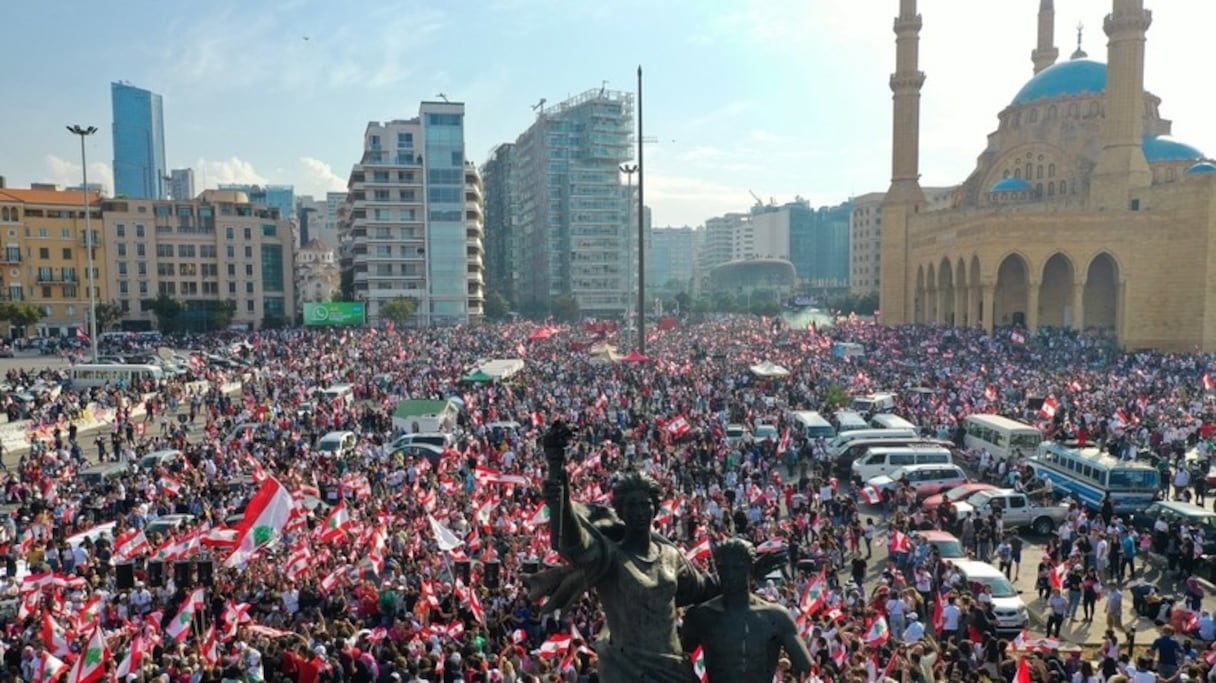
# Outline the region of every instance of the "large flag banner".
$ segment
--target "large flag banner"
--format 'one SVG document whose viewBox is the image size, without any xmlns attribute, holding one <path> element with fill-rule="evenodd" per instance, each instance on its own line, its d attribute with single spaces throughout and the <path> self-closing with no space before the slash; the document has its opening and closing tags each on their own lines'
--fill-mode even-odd
<svg viewBox="0 0 1216 683">
<path fill-rule="evenodd" d="M 100 623 L 98 622 L 93 625 L 92 633 L 84 650 L 76 660 L 67 678 L 68 683 L 95 683 L 104 677 L 106 665 L 109 659 L 109 653 L 104 635 L 100 627 Z"/>
<path fill-rule="evenodd" d="M 449 529 L 436 520 L 433 515 L 427 515 L 437 543 L 442 551 L 447 552 L 455 549 L 464 543 Z"/>
<path fill-rule="evenodd" d="M 258 550 L 272 545 L 278 541 L 291 516 L 293 505 L 293 499 L 290 492 L 273 477 L 268 477 L 246 507 L 242 521 L 239 527 L 239 540 L 236 548 L 224 563 L 226 567 L 235 567 L 247 562 Z"/>
</svg>

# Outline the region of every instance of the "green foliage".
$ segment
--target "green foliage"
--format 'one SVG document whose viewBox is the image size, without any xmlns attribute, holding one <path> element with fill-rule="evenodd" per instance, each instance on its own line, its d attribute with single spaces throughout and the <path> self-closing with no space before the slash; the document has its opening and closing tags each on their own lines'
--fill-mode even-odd
<svg viewBox="0 0 1216 683">
<path fill-rule="evenodd" d="M 693 304 L 691 296 L 685 291 L 680 291 L 674 296 L 674 300 L 678 307 L 679 311 L 689 313 L 693 312 Z"/>
<path fill-rule="evenodd" d="M 502 294 L 492 290 L 488 290 L 485 295 L 484 308 L 484 317 L 490 320 L 501 320 L 506 318 L 509 313 L 509 303 Z"/>
<path fill-rule="evenodd" d="M 396 325 L 403 325 L 416 313 L 417 307 L 417 302 L 412 299 L 402 297 L 391 300 L 381 305 L 379 311 L 380 318 L 393 322 Z"/>
<path fill-rule="evenodd" d="M 332 301 L 340 302 L 343 301 L 356 301 L 354 283 L 354 272 L 353 268 L 345 268 L 340 273 L 340 284 L 339 291 L 334 294 Z"/>
<path fill-rule="evenodd" d="M 116 301 L 111 301 L 107 302 L 101 302 L 96 305 L 96 324 L 98 333 L 103 332 L 117 325 L 121 320 L 123 316 L 123 312 L 120 304 Z"/>
<path fill-rule="evenodd" d="M 575 297 L 569 294 L 557 296 L 552 299 L 550 304 L 553 317 L 559 321 L 572 323 L 578 320 L 580 313 L 579 305 Z"/>
<path fill-rule="evenodd" d="M 150 310 L 156 317 L 158 330 L 164 333 L 172 333 L 178 330 L 185 307 L 183 303 L 171 297 L 164 293 L 160 293 L 156 298 L 141 300 L 141 308 L 146 311 Z"/>
<path fill-rule="evenodd" d="M 35 324 L 44 317 L 44 311 L 39 307 L 29 302 L 1 302 L 0 307 L 0 320 L 5 320 L 16 326 L 24 327 Z"/>
<path fill-rule="evenodd" d="M 275 329 L 280 329 L 288 326 L 288 320 L 283 316 L 271 315 L 263 317 L 261 328 L 266 330 Z"/>
<path fill-rule="evenodd" d="M 834 384 L 828 387 L 822 403 L 820 412 L 827 414 L 847 407 L 850 403 L 850 396 L 848 391 L 844 386 Z"/>
<path fill-rule="evenodd" d="M 876 291 L 861 295 L 848 294 L 829 298 L 826 302 L 828 308 L 840 311 L 844 316 L 853 313 L 865 316 L 873 315 L 875 311 L 879 309 L 879 296 Z"/>
</svg>

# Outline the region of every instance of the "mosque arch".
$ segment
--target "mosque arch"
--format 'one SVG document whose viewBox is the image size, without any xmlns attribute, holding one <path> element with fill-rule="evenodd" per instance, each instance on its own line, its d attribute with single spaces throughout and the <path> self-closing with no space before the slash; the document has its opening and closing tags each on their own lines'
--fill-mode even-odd
<svg viewBox="0 0 1216 683">
<path fill-rule="evenodd" d="M 952 266 L 948 258 L 943 258 L 938 269 L 938 283 L 939 303 L 938 320 L 948 325 L 953 325 L 956 318 L 955 303 L 955 285 Z"/>
<path fill-rule="evenodd" d="M 917 270 L 913 308 L 913 323 L 924 323 L 924 310 L 926 295 L 924 266 L 920 265 Z"/>
<path fill-rule="evenodd" d="M 1072 259 L 1063 253 L 1057 252 L 1048 258 L 1043 267 L 1039 289 L 1038 303 L 1039 307 L 1037 325 L 1058 328 L 1075 328 L 1079 323 L 1074 316 L 1076 310 L 1075 293 L 1075 269 Z"/>
<path fill-rule="evenodd" d="M 954 297 L 955 301 L 955 316 L 954 325 L 959 326 L 966 326 L 970 324 L 972 319 L 970 302 L 972 294 L 967 276 L 967 269 L 963 258 L 959 256 L 954 267 L 955 287 Z"/>
<path fill-rule="evenodd" d="M 970 290 L 970 300 L 968 320 L 968 324 L 973 325 L 983 320 L 985 315 L 983 291 L 981 277 L 981 268 L 978 255 L 972 253 L 967 280 Z"/>
<path fill-rule="evenodd" d="M 1090 261 L 1086 270 L 1083 293 L 1083 304 L 1084 318 L 1081 328 L 1103 328 L 1119 332 L 1120 270 L 1118 263 L 1111 253 L 1104 251 L 1094 256 Z"/>
<path fill-rule="evenodd" d="M 994 293 L 993 324 L 1004 325 L 1014 324 L 1025 325 L 1029 296 L 1029 276 L 1030 270 L 1026 256 L 1015 252 L 1007 255 L 1000 261 L 997 270 L 997 277 Z"/>
<path fill-rule="evenodd" d="M 930 263 L 926 270 L 926 285 L 927 291 L 925 311 L 925 321 L 931 323 L 939 320 L 938 314 L 939 310 L 937 292 L 937 283 L 936 269 L 934 264 Z"/>
</svg>

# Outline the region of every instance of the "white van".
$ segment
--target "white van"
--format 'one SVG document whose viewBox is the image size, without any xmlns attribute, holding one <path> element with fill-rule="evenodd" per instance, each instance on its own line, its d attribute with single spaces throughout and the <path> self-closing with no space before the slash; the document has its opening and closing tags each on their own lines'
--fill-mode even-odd
<svg viewBox="0 0 1216 683">
<path fill-rule="evenodd" d="M 840 433 L 829 443 L 829 454 L 834 457 L 841 455 L 853 441 L 864 440 L 907 439 L 915 439 L 918 435 L 915 429 L 864 429 Z"/>
<path fill-rule="evenodd" d="M 322 396 L 328 401 L 333 401 L 336 399 L 342 399 L 345 405 L 349 405 L 353 403 L 354 399 L 354 385 L 350 384 L 336 384 L 327 388 L 322 391 Z"/>
<path fill-rule="evenodd" d="M 895 395 L 891 393 L 875 393 L 867 395 L 856 397 L 852 400 L 851 406 L 851 410 L 867 416 L 871 416 L 877 413 L 891 412 L 895 407 Z"/>
<path fill-rule="evenodd" d="M 901 446 L 903 447 L 877 447 L 869 449 L 866 454 L 857 459 L 851 466 L 853 478 L 858 481 L 864 482 L 879 476 L 888 474 L 898 468 L 911 465 L 932 464 L 953 464 L 951 452 L 943 447 Z"/>
<path fill-rule="evenodd" d="M 820 438 L 831 439 L 836 436 L 836 431 L 832 424 L 819 413 L 814 411 L 793 411 L 791 416 L 796 428 L 809 440 L 815 440 Z"/>
<path fill-rule="evenodd" d="M 902 417 L 889 413 L 882 413 L 874 415 L 870 420 L 869 423 L 872 428 L 881 429 L 907 429 L 916 430 L 917 426 Z"/>
<path fill-rule="evenodd" d="M 334 431 L 326 434 L 317 442 L 315 450 L 322 455 L 332 457 L 339 457 L 353 453 L 357 442 L 357 436 L 351 431 Z"/>
<path fill-rule="evenodd" d="M 836 428 L 837 433 L 841 433 L 851 431 L 868 429 L 869 426 L 865 419 L 860 413 L 850 410 L 840 410 L 834 413 L 832 422 Z"/>
<path fill-rule="evenodd" d="M 987 563 L 971 560 L 955 559 L 950 561 L 968 584 L 967 588 L 977 596 L 985 586 L 989 587 L 992 598 L 993 609 L 996 617 L 995 627 L 998 633 L 1020 633 L 1026 626 L 1028 619 L 1027 608 L 1017 589 L 998 569 Z"/>
</svg>

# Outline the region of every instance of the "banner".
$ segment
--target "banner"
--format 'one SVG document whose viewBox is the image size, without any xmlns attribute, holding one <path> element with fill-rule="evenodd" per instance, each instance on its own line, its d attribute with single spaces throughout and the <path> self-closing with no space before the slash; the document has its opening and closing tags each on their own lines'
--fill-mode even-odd
<svg viewBox="0 0 1216 683">
<path fill-rule="evenodd" d="M 304 304 L 304 325 L 309 326 L 356 326 L 365 324 L 365 304 L 361 302 L 310 302 Z"/>
</svg>

